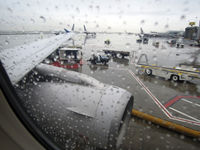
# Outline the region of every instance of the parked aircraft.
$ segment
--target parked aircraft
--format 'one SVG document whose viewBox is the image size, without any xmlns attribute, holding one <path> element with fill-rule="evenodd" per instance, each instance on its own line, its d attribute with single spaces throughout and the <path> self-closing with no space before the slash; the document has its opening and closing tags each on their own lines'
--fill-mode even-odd
<svg viewBox="0 0 200 150">
<path fill-rule="evenodd" d="M 74 31 L 74 25 L 73 23 L 72 27 L 71 31 L 70 31 L 65 28 L 64 29 L 66 33 L 68 33 L 72 31 Z"/>
<path fill-rule="evenodd" d="M 140 39 L 137 39 L 136 42 L 139 43 L 143 42 L 143 44 L 148 44 L 148 35 L 144 33 L 143 29 L 141 28 L 140 27 L 140 33 L 136 35 L 138 35 Z"/>
<path fill-rule="evenodd" d="M 158 37 L 173 38 L 178 38 L 183 37 L 184 33 L 183 31 L 174 31 L 160 32 L 156 32 L 152 31 L 149 33 L 145 33 L 141 27 L 140 30 L 140 34 L 137 35 L 142 39 L 143 38 Z"/>
<path fill-rule="evenodd" d="M 72 28 L 73 29 L 69 30 L 65 28 L 64 27 L 64 31 L 60 31 L 56 32 L 58 31 L 54 32 L 52 32 L 56 35 L 57 35 L 65 33 L 74 32 L 74 25 L 73 23 Z"/>
<path fill-rule="evenodd" d="M 85 25 L 84 26 L 84 32 L 86 35 L 87 36 L 95 37 L 96 36 L 96 32 L 88 32 Z"/>
<path fill-rule="evenodd" d="M 157 37 L 157 32 L 145 33 L 142 28 L 140 28 L 140 32 L 141 33 L 137 34 L 140 38 L 141 40 L 145 38 L 153 37 Z"/>
<path fill-rule="evenodd" d="M 39 142 L 47 149 L 58 149 L 52 141 L 56 143 L 54 136 L 56 136 L 56 141 L 68 141 L 68 146 L 73 146 L 74 142 L 79 142 L 85 145 L 96 146 L 94 147 L 111 149 L 119 147 L 125 133 L 125 129 L 130 119 L 130 115 L 133 105 L 133 96 L 127 91 L 118 87 L 109 85 L 102 83 L 91 77 L 84 74 L 78 73 L 54 66 L 41 63 L 42 61 L 58 48 L 62 43 L 68 41 L 75 34 L 71 32 L 66 32 L 69 34 L 62 34 L 48 38 L 7 50 L 5 49 L 0 52 L 1 91 L 10 103 L 25 127 L 22 130 L 28 129 Z M 32 109 L 35 103 L 40 104 L 36 112 Z M 8 133 L 9 129 L 4 132 L 9 135 L 10 138 L 13 138 L 12 133 Z M 36 119 L 30 117 L 45 116 L 41 118 L 39 117 L 37 121 L 30 121 Z M 56 124 L 60 117 L 62 123 Z M 18 104 L 25 104 L 23 107 Z M 10 125 L 15 126 L 16 122 Z M 30 103 L 31 107 L 26 105 Z M 64 145 L 60 144 L 58 145 L 62 147 Z M 31 114 L 28 112 L 32 110 Z M 62 133 L 59 132 L 63 129 Z M 22 142 L 27 139 L 21 140 Z M 57 135 L 65 134 L 61 136 Z"/>
<path fill-rule="evenodd" d="M 96 37 L 96 32 L 91 32 L 87 31 L 85 24 L 83 27 L 84 27 L 84 32 L 80 32 L 73 30 L 75 29 L 75 25 L 73 23 L 72 28 L 73 29 L 69 30 L 65 28 L 64 29 L 65 32 L 67 33 L 71 32 L 78 33 L 82 33 L 86 34 L 87 39 L 88 38 L 92 37 L 92 38 Z M 58 35 L 62 32 L 57 32 L 54 34 Z"/>
</svg>

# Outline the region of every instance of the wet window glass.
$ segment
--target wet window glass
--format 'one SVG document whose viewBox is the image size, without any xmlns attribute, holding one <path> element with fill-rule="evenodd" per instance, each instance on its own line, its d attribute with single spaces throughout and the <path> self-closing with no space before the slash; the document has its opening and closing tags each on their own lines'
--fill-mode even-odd
<svg viewBox="0 0 200 150">
<path fill-rule="evenodd" d="M 81 0 L 71 1 L 67 0 L 55 1 L 51 0 L 43 1 L 27 1 L 8 0 L 0 2 L 0 59 L 18 98 L 18 102 L 24 112 L 31 120 L 34 125 L 54 144 L 61 149 L 94 149 L 98 148 L 105 149 L 190 149 L 197 150 L 200 146 L 200 68 L 200 0 L 191 1 L 183 0 L 176 1 L 172 0 L 146 0 L 142 1 L 136 0 L 115 0 L 105 1 Z"/>
</svg>

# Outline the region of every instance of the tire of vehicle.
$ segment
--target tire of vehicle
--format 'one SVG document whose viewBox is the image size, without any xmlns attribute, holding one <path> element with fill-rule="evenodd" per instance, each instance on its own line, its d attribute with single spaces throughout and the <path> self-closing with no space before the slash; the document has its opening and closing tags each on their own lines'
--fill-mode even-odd
<svg viewBox="0 0 200 150">
<path fill-rule="evenodd" d="M 96 60 L 92 60 L 91 63 L 95 65 L 96 64 Z"/>
<path fill-rule="evenodd" d="M 122 59 L 123 57 L 123 55 L 119 53 L 117 54 L 117 58 Z"/>
<path fill-rule="evenodd" d="M 176 82 L 179 81 L 179 76 L 175 75 L 173 75 L 172 74 L 171 79 Z"/>
<path fill-rule="evenodd" d="M 151 74 L 152 76 L 152 70 L 150 69 L 145 69 L 145 73 L 150 76 Z"/>
</svg>

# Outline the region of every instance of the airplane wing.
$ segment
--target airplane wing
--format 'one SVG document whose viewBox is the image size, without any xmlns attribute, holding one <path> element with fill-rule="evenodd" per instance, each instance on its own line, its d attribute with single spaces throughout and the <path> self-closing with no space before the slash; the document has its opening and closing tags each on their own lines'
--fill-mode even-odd
<svg viewBox="0 0 200 150">
<path fill-rule="evenodd" d="M 42 61 L 54 51 L 64 42 L 71 38 L 73 34 L 71 33 L 67 33 L 69 34 L 62 34 L 57 36 L 53 36 L 49 38 L 39 40 L 29 44 L 27 44 L 13 48 L 9 49 L 5 49 L 1 51 L 0 52 L 0 59 L 2 62 L 5 68 L 12 83 L 15 84 L 21 79 L 31 70 L 38 64 Z"/>
</svg>

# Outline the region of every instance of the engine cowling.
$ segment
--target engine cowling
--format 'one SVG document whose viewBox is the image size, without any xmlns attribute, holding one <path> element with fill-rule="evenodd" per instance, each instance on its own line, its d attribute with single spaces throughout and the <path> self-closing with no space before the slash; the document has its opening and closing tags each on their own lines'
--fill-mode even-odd
<svg viewBox="0 0 200 150">
<path fill-rule="evenodd" d="M 123 135 L 125 134 L 124 129 L 130 119 L 130 115 L 133 105 L 133 97 L 130 92 L 118 87 L 104 84 L 91 77 L 75 72 L 52 66 L 42 64 L 37 66 L 35 70 L 39 82 L 28 82 L 21 88 L 17 88 L 22 103 L 32 117 L 36 120 L 38 125 L 45 133 L 51 137 L 56 135 L 58 139 L 67 145 L 71 139 L 81 141 L 100 148 L 115 148 L 120 145 Z M 49 80 L 43 80 L 47 78 Z M 53 80 L 55 82 L 49 82 Z"/>
</svg>

